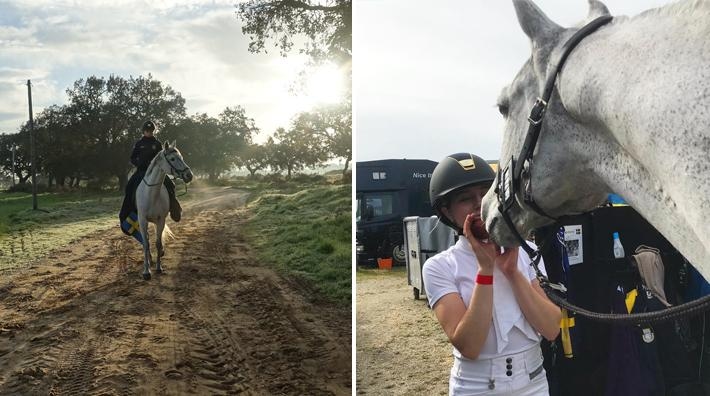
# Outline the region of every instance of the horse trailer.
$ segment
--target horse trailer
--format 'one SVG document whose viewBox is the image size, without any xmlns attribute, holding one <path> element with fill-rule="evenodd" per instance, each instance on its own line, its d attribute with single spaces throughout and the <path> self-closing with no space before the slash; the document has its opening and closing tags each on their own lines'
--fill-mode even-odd
<svg viewBox="0 0 710 396">
<path fill-rule="evenodd" d="M 412 286 L 414 299 L 418 299 L 426 294 L 422 276 L 422 268 L 427 259 L 453 246 L 456 240 L 456 235 L 453 229 L 440 222 L 437 216 L 425 217 L 411 216 L 404 219 L 404 227 L 407 277 L 408 281 L 408 285 Z"/>
<path fill-rule="evenodd" d="M 428 191 L 430 178 L 437 162 L 428 160 L 388 159 L 389 160 L 363 161 L 356 163 L 356 228 L 357 264 L 362 265 L 375 265 L 376 259 L 392 257 L 395 264 L 401 265 L 405 264 L 406 253 L 404 248 L 403 219 L 408 216 L 430 216 L 434 214 L 430 204 Z"/>
</svg>

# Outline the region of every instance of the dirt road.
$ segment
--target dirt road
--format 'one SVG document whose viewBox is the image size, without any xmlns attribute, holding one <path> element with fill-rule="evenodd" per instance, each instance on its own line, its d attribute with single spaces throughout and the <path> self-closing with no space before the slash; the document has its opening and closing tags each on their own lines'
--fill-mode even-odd
<svg viewBox="0 0 710 396">
<path fill-rule="evenodd" d="M 280 276 L 266 266 L 255 261 L 240 232 L 246 213 L 243 208 L 246 195 L 235 190 L 224 189 L 207 194 L 186 210 L 180 223 L 170 223 L 177 239 L 167 242 L 164 262 L 167 272 L 147 282 L 141 279 L 142 253 L 138 243 L 122 235 L 117 228 L 96 233 L 57 250 L 31 267 L 0 277 L 0 394 L 45 395 L 87 394 L 91 395 L 262 394 L 350 394 L 351 368 L 350 310 L 312 303 L 298 283 Z"/>
<path fill-rule="evenodd" d="M 411 287 L 407 285 L 406 274 L 401 267 L 390 273 L 371 270 L 357 276 L 357 347 L 357 383 L 357 394 L 362 395 L 448 395 L 448 378 L 452 360 L 450 344 L 424 300 L 413 300 Z"/>
</svg>

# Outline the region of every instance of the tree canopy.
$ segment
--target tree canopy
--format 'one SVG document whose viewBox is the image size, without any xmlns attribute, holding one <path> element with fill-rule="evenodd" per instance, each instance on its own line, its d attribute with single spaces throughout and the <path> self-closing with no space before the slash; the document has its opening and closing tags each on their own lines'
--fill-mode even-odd
<svg viewBox="0 0 710 396">
<path fill-rule="evenodd" d="M 339 107 L 323 108 L 313 113 L 303 113 L 294 118 L 288 130 L 281 128 L 264 144 L 255 144 L 254 139 L 260 132 L 244 108 L 238 105 L 225 107 L 216 118 L 204 113 L 185 116 L 185 99 L 169 86 L 155 79 L 150 75 L 125 78 L 117 76 L 103 77 L 91 76 L 76 81 L 67 91 L 68 103 L 45 108 L 34 118 L 34 131 L 36 144 L 37 172 L 52 184 L 69 187 L 77 186 L 82 179 L 98 187 L 117 187 L 123 190 L 132 167 L 128 159 L 134 142 L 141 137 L 140 127 L 145 120 L 152 119 L 159 126 L 155 136 L 161 141 L 176 141 L 186 160 L 198 177 L 203 176 L 213 180 L 236 167 L 246 168 L 252 176 L 258 171 L 268 168 L 276 172 L 285 171 L 289 177 L 294 173 L 305 168 L 318 166 L 328 159 L 339 157 L 350 161 L 350 120 L 349 103 L 345 113 Z M 8 175 L 13 171 L 12 148 L 15 147 L 14 175 L 23 184 L 28 181 L 31 171 L 29 137 L 29 126 L 26 122 L 16 134 L 0 135 L 0 173 Z"/>
<path fill-rule="evenodd" d="M 328 60 L 339 64 L 350 63 L 352 55 L 352 0 L 248 0 L 236 5 L 238 17 L 244 21 L 242 32 L 250 38 L 249 51 L 254 53 L 267 52 L 267 42 L 272 41 L 283 57 L 296 47 L 299 52 L 307 55 L 316 62 Z"/>
</svg>

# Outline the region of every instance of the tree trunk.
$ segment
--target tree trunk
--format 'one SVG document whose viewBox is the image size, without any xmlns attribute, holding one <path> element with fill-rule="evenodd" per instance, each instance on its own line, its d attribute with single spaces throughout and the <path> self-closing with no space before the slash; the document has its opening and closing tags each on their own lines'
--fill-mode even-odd
<svg viewBox="0 0 710 396">
<path fill-rule="evenodd" d="M 345 180 L 347 172 L 349 166 L 349 162 L 352 160 L 349 158 L 347 158 L 345 162 L 345 165 L 342 173 L 343 179 L 344 180 Z"/>
</svg>

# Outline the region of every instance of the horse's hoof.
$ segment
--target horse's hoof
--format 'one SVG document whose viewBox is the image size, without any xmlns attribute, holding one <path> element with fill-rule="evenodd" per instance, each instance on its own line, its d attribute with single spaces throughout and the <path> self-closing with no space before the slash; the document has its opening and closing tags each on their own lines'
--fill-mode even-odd
<svg viewBox="0 0 710 396">
<path fill-rule="evenodd" d="M 159 274 L 164 274 L 167 272 L 164 269 L 160 268 L 161 269 L 156 269 L 155 272 Z"/>
<path fill-rule="evenodd" d="M 146 280 L 150 280 L 151 278 L 151 274 L 149 273 L 144 273 L 143 275 L 143 279 Z"/>
</svg>

